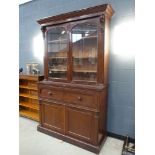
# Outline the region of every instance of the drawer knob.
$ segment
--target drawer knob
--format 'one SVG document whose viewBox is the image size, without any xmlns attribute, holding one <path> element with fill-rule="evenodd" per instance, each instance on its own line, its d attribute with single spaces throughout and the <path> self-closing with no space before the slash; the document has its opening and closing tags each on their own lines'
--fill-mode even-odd
<svg viewBox="0 0 155 155">
<path fill-rule="evenodd" d="M 52 95 L 52 92 L 48 92 L 48 95 Z"/>
<path fill-rule="evenodd" d="M 78 97 L 78 100 L 81 101 L 83 99 L 80 97 Z"/>
</svg>

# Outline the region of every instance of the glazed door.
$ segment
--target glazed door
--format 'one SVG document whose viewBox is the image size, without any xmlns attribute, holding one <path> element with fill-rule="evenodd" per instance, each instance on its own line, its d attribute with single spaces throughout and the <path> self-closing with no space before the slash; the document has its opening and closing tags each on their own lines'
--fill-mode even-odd
<svg viewBox="0 0 155 155">
<path fill-rule="evenodd" d="M 41 110 L 42 120 L 41 119 L 43 127 L 45 127 L 61 133 L 64 133 L 65 126 L 64 122 L 65 118 L 65 109 L 63 105 L 60 105 L 54 104 L 51 102 L 47 103 L 49 102 L 42 102 L 41 106 L 42 106 Z"/>
<path fill-rule="evenodd" d="M 80 139 L 93 144 L 97 144 L 97 135 L 98 121 L 97 119 L 93 113 L 93 112 L 88 111 L 75 108 L 66 107 L 66 134 L 70 136 L 74 137 L 78 139 Z"/>
<path fill-rule="evenodd" d="M 65 25 L 61 25 L 63 26 L 54 26 L 48 29 L 46 33 L 47 50 L 48 72 L 48 78 L 56 79 L 60 79 L 67 80 L 68 68 L 68 39 L 67 26 Z"/>
<path fill-rule="evenodd" d="M 72 28 L 71 33 L 72 55 L 73 59 L 72 80 L 75 81 L 81 81 L 96 82 L 97 80 L 97 66 L 98 48 L 98 27 L 97 20 L 95 19 L 87 20 L 79 22 L 76 23 Z"/>
</svg>

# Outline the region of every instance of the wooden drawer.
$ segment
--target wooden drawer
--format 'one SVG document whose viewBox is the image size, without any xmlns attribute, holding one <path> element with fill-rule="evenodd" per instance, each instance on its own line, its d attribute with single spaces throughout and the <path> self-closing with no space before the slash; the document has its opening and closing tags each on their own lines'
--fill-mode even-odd
<svg viewBox="0 0 155 155">
<path fill-rule="evenodd" d="M 67 102 L 76 106 L 79 106 L 91 109 L 96 109 L 97 111 L 98 107 L 97 100 L 97 95 L 93 94 L 84 94 L 76 92 L 72 92 L 68 91 L 70 92 L 64 92 L 64 96 L 63 97 L 65 102 Z"/>
<path fill-rule="evenodd" d="M 58 100 L 62 100 L 63 99 L 63 95 L 62 90 L 59 89 L 54 87 L 42 87 L 40 88 L 39 89 L 39 97 L 50 99 Z"/>
</svg>

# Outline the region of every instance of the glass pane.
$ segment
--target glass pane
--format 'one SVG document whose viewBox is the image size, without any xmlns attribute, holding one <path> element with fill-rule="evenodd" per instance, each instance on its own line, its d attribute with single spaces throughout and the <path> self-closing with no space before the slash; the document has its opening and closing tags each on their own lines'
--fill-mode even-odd
<svg viewBox="0 0 155 155">
<path fill-rule="evenodd" d="M 87 23 L 82 23 L 75 26 L 72 30 L 72 42 L 73 60 L 73 80 L 81 80 L 92 81 L 96 81 L 97 79 L 97 39 L 97 24 L 95 23 L 85 22 Z"/>
<path fill-rule="evenodd" d="M 49 30 L 47 35 L 48 51 L 48 67 L 49 77 L 56 78 L 61 78 L 66 79 L 67 77 L 67 53 L 68 49 L 67 42 L 67 32 L 64 27 L 53 27 L 53 28 Z"/>
</svg>

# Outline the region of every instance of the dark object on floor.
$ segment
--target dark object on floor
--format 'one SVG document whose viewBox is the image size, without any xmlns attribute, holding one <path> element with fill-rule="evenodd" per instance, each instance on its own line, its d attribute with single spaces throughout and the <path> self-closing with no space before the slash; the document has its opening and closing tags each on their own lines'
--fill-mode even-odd
<svg viewBox="0 0 155 155">
<path fill-rule="evenodd" d="M 122 154 L 123 155 L 136 155 L 134 153 L 130 153 L 130 152 L 123 151 Z"/>
<path fill-rule="evenodd" d="M 19 73 L 22 73 L 23 72 L 23 68 L 19 68 Z"/>
<path fill-rule="evenodd" d="M 122 155 L 135 155 L 135 144 L 134 143 L 130 143 L 128 136 L 127 136 L 125 140 L 124 141 L 123 150 L 122 151 Z"/>
</svg>

